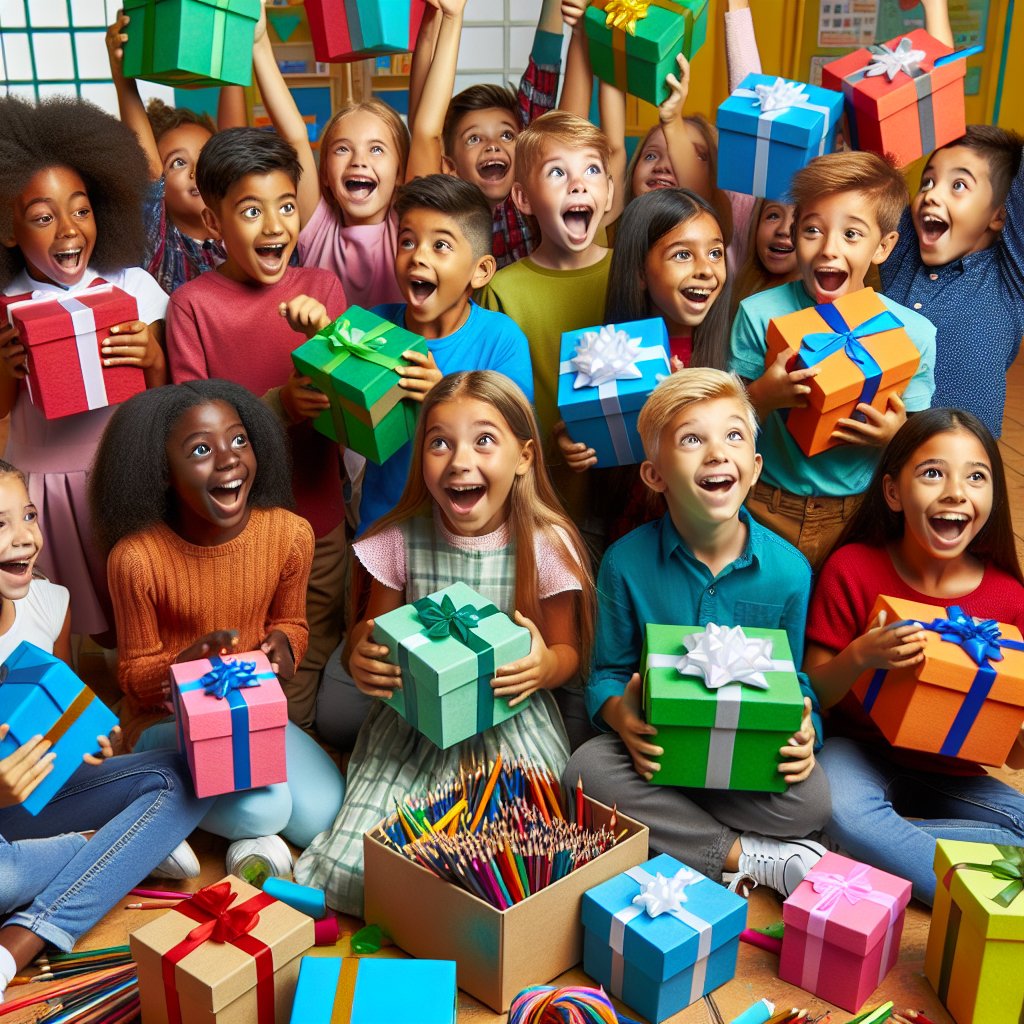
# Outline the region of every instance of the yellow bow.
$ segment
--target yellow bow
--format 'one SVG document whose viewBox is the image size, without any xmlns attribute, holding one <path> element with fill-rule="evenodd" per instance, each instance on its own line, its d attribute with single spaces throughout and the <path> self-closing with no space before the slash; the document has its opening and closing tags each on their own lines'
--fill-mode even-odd
<svg viewBox="0 0 1024 1024">
<path fill-rule="evenodd" d="M 650 0 L 607 0 L 604 10 L 606 14 L 606 25 L 612 28 L 623 30 L 631 35 L 635 35 L 637 22 L 647 17 L 650 4 Z"/>
</svg>

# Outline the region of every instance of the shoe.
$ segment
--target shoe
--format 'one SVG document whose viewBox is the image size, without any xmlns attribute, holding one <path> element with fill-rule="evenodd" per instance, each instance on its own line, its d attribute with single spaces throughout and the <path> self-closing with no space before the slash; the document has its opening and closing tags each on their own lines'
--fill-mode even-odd
<svg viewBox="0 0 1024 1024">
<path fill-rule="evenodd" d="M 187 841 L 183 840 L 159 865 L 150 872 L 151 877 L 178 880 L 199 878 L 200 873 L 200 864 L 194 852 Z"/>
<path fill-rule="evenodd" d="M 827 852 L 821 844 L 808 839 L 782 840 L 747 834 L 740 837 L 740 852 L 737 876 L 749 875 L 755 882 L 771 889 L 788 898 L 807 874 Z"/>
<path fill-rule="evenodd" d="M 293 859 L 287 845 L 279 835 L 273 835 L 248 839 L 238 840 L 229 845 L 225 859 L 227 872 L 238 877 L 252 885 L 259 887 L 270 877 L 291 878 Z"/>
</svg>

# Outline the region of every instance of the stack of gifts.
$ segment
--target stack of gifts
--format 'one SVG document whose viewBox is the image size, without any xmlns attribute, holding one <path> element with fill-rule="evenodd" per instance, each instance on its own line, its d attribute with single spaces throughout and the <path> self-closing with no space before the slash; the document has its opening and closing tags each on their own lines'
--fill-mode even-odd
<svg viewBox="0 0 1024 1024">
<path fill-rule="evenodd" d="M 427 5 L 426 0 L 343 0 L 337 3 L 326 0 L 306 0 L 305 4 L 316 61 L 346 63 L 384 54 L 403 53 L 414 49 Z"/>
</svg>

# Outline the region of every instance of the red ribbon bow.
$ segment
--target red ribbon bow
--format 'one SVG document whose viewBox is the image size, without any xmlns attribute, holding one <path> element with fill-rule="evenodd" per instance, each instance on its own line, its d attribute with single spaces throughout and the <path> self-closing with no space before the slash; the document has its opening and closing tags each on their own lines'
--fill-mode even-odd
<svg viewBox="0 0 1024 1024">
<path fill-rule="evenodd" d="M 232 942 L 237 938 L 252 931 L 259 920 L 259 913 L 240 905 L 230 909 L 236 898 L 228 882 L 221 882 L 206 887 L 195 893 L 190 902 L 191 907 L 209 915 L 209 920 L 202 922 L 188 933 L 188 940 L 198 942 L 212 941 L 220 943 Z"/>
</svg>

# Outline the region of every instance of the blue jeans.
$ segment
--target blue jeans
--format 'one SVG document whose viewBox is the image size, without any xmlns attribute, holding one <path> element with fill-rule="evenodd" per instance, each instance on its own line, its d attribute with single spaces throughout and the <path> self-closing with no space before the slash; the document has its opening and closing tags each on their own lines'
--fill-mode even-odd
<svg viewBox="0 0 1024 1024">
<path fill-rule="evenodd" d="M 196 798 L 184 764 L 176 752 L 157 752 L 114 757 L 97 766 L 82 765 L 40 813 L 33 818 L 19 806 L 0 809 L 0 833 L 10 841 L 43 838 L 70 831 L 95 831 L 29 905 L 3 923 L 23 927 L 65 952 L 195 829 L 209 803 Z"/>
<path fill-rule="evenodd" d="M 896 764 L 875 748 L 869 748 L 845 737 L 828 738 L 817 757 L 827 773 L 832 793 L 832 820 L 826 831 L 855 858 L 911 881 L 914 897 L 931 906 L 936 883 L 933 868 L 936 838 L 994 844 L 1020 845 L 1024 840 L 1024 795 L 990 775 L 961 776 L 919 771 Z"/>
</svg>

